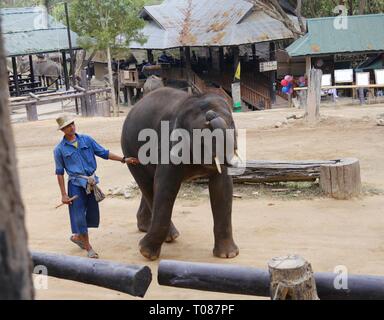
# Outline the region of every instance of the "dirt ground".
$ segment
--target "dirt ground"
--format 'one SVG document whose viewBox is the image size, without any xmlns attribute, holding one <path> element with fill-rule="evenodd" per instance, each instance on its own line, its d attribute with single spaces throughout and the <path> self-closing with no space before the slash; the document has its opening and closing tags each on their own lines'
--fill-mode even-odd
<svg viewBox="0 0 384 320">
<path fill-rule="evenodd" d="M 300 110 L 288 109 L 239 114 L 234 115 L 237 127 L 247 129 L 247 159 L 286 160 L 333 159 L 345 157 L 356 157 L 360 159 L 362 176 L 365 193 L 359 198 L 348 201 L 338 201 L 313 194 L 305 195 L 299 192 L 292 196 L 274 196 L 273 192 L 259 193 L 262 187 L 254 186 L 255 191 L 242 198 L 235 198 L 233 205 L 234 238 L 240 249 L 240 256 L 231 260 L 223 260 L 213 257 L 213 222 L 207 193 L 198 191 L 196 197 L 178 197 L 172 218 L 182 235 L 174 244 L 164 244 L 160 258 L 199 262 L 222 263 L 266 268 L 267 261 L 273 257 L 292 253 L 299 254 L 311 262 L 314 270 L 320 272 L 332 272 L 337 265 L 345 265 L 350 273 L 384 275 L 384 218 L 383 214 L 384 186 L 384 128 L 376 125 L 377 116 L 384 113 L 384 105 L 370 106 L 328 107 L 322 108 L 322 120 L 317 126 L 309 127 L 301 120 L 296 120 L 278 129 L 274 128 L 275 123 L 292 114 L 302 114 Z M 61 138 L 61 133 L 57 131 L 54 120 L 46 120 L 33 123 L 18 123 L 13 126 L 17 147 L 18 165 L 25 208 L 30 249 L 79 256 L 86 255 L 69 241 L 70 229 L 67 208 L 53 209 L 61 200 L 54 172 L 53 149 Z M 101 203 L 101 227 L 90 232 L 93 245 L 103 259 L 132 264 L 146 264 L 152 269 L 153 280 L 145 299 L 249 299 L 254 297 L 231 295 L 161 287 L 156 283 L 158 261 L 152 262 L 146 261 L 138 252 L 138 242 L 144 236 L 136 228 L 136 212 L 141 198 L 110 197 Z M 96 287 L 50 278 L 48 290 L 37 290 L 37 299 L 136 299 L 127 295 Z M 116 118 L 77 119 L 78 132 L 88 134 L 115 153 L 121 154 L 119 142 L 124 116 Z M 100 160 L 98 174 L 101 178 L 101 186 L 104 190 L 129 184 L 133 179 L 126 167 L 116 162 Z M 237 187 L 234 192 L 241 195 L 244 190 Z"/>
</svg>

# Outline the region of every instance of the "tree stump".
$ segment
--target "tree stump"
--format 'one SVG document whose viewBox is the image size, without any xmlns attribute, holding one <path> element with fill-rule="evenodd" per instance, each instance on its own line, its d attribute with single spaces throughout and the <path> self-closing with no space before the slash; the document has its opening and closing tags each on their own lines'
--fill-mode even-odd
<svg viewBox="0 0 384 320">
<path fill-rule="evenodd" d="M 325 164 L 320 166 L 320 186 L 322 190 L 326 195 L 342 200 L 350 199 L 353 197 L 358 196 L 361 192 L 361 184 L 360 167 L 359 160 L 354 158 L 346 158 L 348 159 L 343 159 L 338 162 L 334 164 Z"/>
<path fill-rule="evenodd" d="M 316 284 L 311 265 L 309 263 L 299 256 L 293 255 L 274 258 L 268 262 L 270 278 L 270 291 L 272 300 L 319 300 L 317 293 Z"/>
</svg>

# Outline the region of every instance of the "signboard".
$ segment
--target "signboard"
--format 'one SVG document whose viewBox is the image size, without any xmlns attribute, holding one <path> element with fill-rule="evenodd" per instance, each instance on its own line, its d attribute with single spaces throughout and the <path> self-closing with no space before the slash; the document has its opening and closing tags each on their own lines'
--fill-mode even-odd
<svg viewBox="0 0 384 320">
<path fill-rule="evenodd" d="M 271 61 L 267 62 L 261 62 L 260 65 L 260 72 L 264 72 L 273 71 L 277 70 L 277 61 Z"/>
<path fill-rule="evenodd" d="M 376 84 L 380 85 L 384 85 L 384 69 L 378 69 L 380 70 L 375 70 L 375 72 Z"/>
<path fill-rule="evenodd" d="M 240 82 L 234 82 L 236 83 L 232 83 L 232 95 L 234 106 L 233 105 L 234 112 L 241 112 L 242 110 L 241 90 L 241 86 Z"/>
<path fill-rule="evenodd" d="M 335 70 L 335 83 L 353 83 L 353 69 L 342 69 L 340 70 Z"/>
<path fill-rule="evenodd" d="M 359 86 L 369 86 L 370 82 L 370 73 L 368 72 L 358 72 L 360 73 L 356 73 L 356 84 Z"/>
<path fill-rule="evenodd" d="M 322 86 L 332 86 L 332 75 L 330 74 L 324 74 L 322 77 L 321 87 Z"/>
</svg>

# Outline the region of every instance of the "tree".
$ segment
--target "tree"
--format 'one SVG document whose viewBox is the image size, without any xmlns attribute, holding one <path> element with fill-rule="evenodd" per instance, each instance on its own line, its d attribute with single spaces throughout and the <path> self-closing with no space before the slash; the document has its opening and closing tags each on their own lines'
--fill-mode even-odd
<svg viewBox="0 0 384 320">
<path fill-rule="evenodd" d="M 0 208 L 0 300 L 11 299 L 32 299 L 34 294 L 32 282 L 32 265 L 27 247 L 27 235 L 24 222 L 24 209 L 20 192 L 19 180 L 17 172 L 14 142 L 9 116 L 8 97 L 8 84 L 6 62 L 5 52 L 4 54 L 0 22 L 0 183 L 1 187 Z"/>
<path fill-rule="evenodd" d="M 294 13 L 298 16 L 300 27 L 300 29 L 297 28 L 293 22 L 284 9 L 282 5 L 279 0 L 249 0 L 249 2 L 254 3 L 256 10 L 261 10 L 265 12 L 270 16 L 275 19 L 281 21 L 285 26 L 288 29 L 292 32 L 294 38 L 296 39 L 303 35 L 305 31 L 305 26 L 301 14 L 301 9 L 302 5 L 301 0 L 296 3 L 296 9 Z"/>
<path fill-rule="evenodd" d="M 144 4 L 144 0 L 74 0 L 71 4 L 71 26 L 73 20 L 73 28 L 80 36 L 80 44 L 86 49 L 105 51 L 107 55 L 108 65 L 109 82 L 113 93 L 115 92 L 115 87 L 113 79 L 112 62 L 112 53 L 117 51 L 126 50 L 130 42 L 135 41 L 143 43 L 144 39 L 140 32 L 144 25 L 144 21 L 139 17 L 139 13 Z M 117 115 L 117 110 L 116 97 L 112 93 L 112 103 L 115 117 Z"/>
</svg>

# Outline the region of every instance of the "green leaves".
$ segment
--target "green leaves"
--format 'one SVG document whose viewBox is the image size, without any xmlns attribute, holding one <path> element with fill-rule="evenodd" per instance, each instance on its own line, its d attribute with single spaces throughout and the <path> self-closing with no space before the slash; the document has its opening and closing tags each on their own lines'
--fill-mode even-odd
<svg viewBox="0 0 384 320">
<path fill-rule="evenodd" d="M 144 27 L 144 21 L 139 17 L 139 13 L 144 5 L 144 0 L 74 0 L 71 4 L 70 8 L 71 22 L 71 28 L 81 36 L 82 43 L 86 49 L 91 49 L 104 50 L 109 47 L 113 49 L 127 48 L 128 44 L 133 41 L 145 41 L 139 31 Z M 90 40 L 92 37 L 93 41 Z"/>
</svg>

